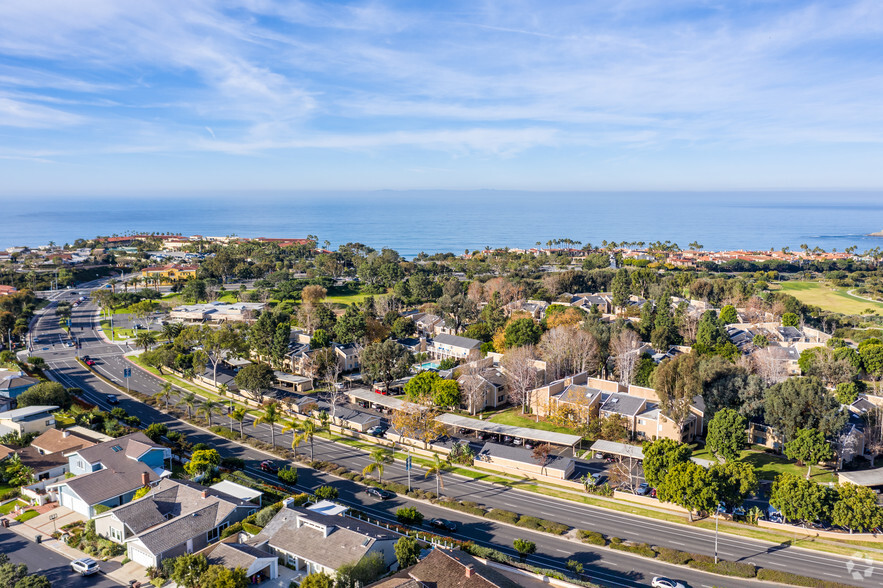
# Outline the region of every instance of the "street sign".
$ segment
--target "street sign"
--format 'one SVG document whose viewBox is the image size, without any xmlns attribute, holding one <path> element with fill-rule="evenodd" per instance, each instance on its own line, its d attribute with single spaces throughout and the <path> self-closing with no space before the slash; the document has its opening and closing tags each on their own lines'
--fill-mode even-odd
<svg viewBox="0 0 883 588">
<path fill-rule="evenodd" d="M 406 457 L 405 465 L 405 469 L 410 472 L 412 465 L 412 460 L 411 456 Z"/>
<path fill-rule="evenodd" d="M 131 368 L 124 368 L 124 372 L 123 376 L 126 378 L 132 377 L 131 376 Z"/>
</svg>

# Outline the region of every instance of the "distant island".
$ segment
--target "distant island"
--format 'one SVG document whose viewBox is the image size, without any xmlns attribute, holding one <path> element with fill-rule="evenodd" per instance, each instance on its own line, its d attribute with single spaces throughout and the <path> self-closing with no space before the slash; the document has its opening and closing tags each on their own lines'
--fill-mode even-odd
<svg viewBox="0 0 883 588">
<path fill-rule="evenodd" d="M 883 237 L 883 230 L 875 232 L 869 234 L 868 236 L 879 237 Z"/>
</svg>

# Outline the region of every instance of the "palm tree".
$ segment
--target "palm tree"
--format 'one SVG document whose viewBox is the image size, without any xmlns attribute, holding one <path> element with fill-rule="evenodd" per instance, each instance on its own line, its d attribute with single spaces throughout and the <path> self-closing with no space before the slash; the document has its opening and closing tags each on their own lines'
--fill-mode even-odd
<svg viewBox="0 0 883 588">
<path fill-rule="evenodd" d="M 282 413 L 279 412 L 277 403 L 273 402 L 266 406 L 264 414 L 254 420 L 253 426 L 256 428 L 259 424 L 267 424 L 270 426 L 271 436 L 271 443 L 274 449 L 275 447 L 275 424 L 279 422 L 282 418 Z"/>
<path fill-rule="evenodd" d="M 294 452 L 294 457 L 297 458 L 297 447 L 302 441 L 298 433 L 298 430 L 300 426 L 300 422 L 296 419 L 292 419 L 282 428 L 281 433 L 283 434 L 289 431 L 293 432 L 292 433 L 292 448 Z"/>
<path fill-rule="evenodd" d="M 199 401 L 194 393 L 190 392 L 186 392 L 180 396 L 176 406 L 184 404 L 187 408 L 189 418 L 192 419 L 193 410 L 199 406 Z"/>
<path fill-rule="evenodd" d="M 138 347 L 143 347 L 145 352 L 148 351 L 149 347 L 156 342 L 156 335 L 149 331 L 144 331 L 136 334 L 135 337 L 135 342 Z"/>
<path fill-rule="evenodd" d="M 244 437 L 243 430 L 243 422 L 247 414 L 247 408 L 243 407 L 239 407 L 230 412 L 231 420 L 239 422 L 240 439 Z"/>
<path fill-rule="evenodd" d="M 218 393 L 222 396 L 226 396 L 229 390 L 229 386 L 224 383 L 222 383 L 217 385 L 217 387 Z"/>
<path fill-rule="evenodd" d="M 393 458 L 391 454 L 387 449 L 379 448 L 371 452 L 371 458 L 374 460 L 363 469 L 362 474 L 366 476 L 377 470 L 378 481 L 382 483 L 382 477 L 385 465 L 393 463 Z"/>
<path fill-rule="evenodd" d="M 431 474 L 435 476 L 437 483 L 437 490 L 436 495 L 440 498 L 440 489 L 444 489 L 444 485 L 442 475 L 448 468 L 448 463 L 440 458 L 436 453 L 434 456 L 434 461 L 430 467 L 426 470 L 424 478 L 428 478 Z"/>
<path fill-rule="evenodd" d="M 302 431 L 298 436 L 301 441 L 308 441 L 310 445 L 310 459 L 312 462 L 314 453 L 313 450 L 313 438 L 318 429 L 316 424 L 312 419 L 307 419 L 302 424 Z"/>
<path fill-rule="evenodd" d="M 212 400 L 208 399 L 203 401 L 197 412 L 201 412 L 207 417 L 209 429 L 212 425 L 212 415 L 219 410 L 221 404 Z"/>
<path fill-rule="evenodd" d="M 169 343 L 170 342 L 179 335 L 183 328 L 181 324 L 177 323 L 170 322 L 162 326 L 162 333 Z"/>
<path fill-rule="evenodd" d="M 173 387 L 171 383 L 165 382 L 162 386 L 161 391 L 159 395 L 160 399 L 164 400 L 166 408 L 168 411 L 170 401 L 172 396 Z"/>
</svg>

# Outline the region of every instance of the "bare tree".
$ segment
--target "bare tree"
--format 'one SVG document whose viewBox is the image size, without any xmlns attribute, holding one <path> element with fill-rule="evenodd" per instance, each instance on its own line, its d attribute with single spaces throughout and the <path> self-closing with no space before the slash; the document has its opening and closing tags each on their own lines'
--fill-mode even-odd
<svg viewBox="0 0 883 588">
<path fill-rule="evenodd" d="M 460 387 L 462 399 L 465 401 L 469 409 L 470 413 L 474 415 L 478 406 L 483 406 L 487 389 L 489 385 L 481 376 L 482 369 L 478 362 L 469 362 L 460 369 L 460 374 L 457 381 Z"/>
<path fill-rule="evenodd" d="M 862 434 L 856 429 L 852 428 L 847 432 L 842 433 L 835 438 L 834 447 L 837 458 L 837 470 L 842 469 L 843 465 L 852 461 L 858 454 Z"/>
<path fill-rule="evenodd" d="M 598 372 L 600 353 L 600 348 L 598 342 L 593 334 L 583 329 L 574 326 L 570 340 L 570 361 L 569 366 L 573 373 L 579 373 L 585 371 L 592 375 Z"/>
<path fill-rule="evenodd" d="M 782 381 L 787 378 L 787 372 L 785 363 L 776 356 L 776 352 L 773 347 L 768 347 L 756 351 L 750 355 L 753 367 L 752 371 L 758 375 L 769 384 L 774 384 Z"/>
<path fill-rule="evenodd" d="M 538 347 L 547 365 L 547 369 L 550 373 L 550 378 L 556 380 L 566 375 L 568 370 L 571 358 L 571 342 L 572 330 L 564 326 L 558 326 L 544 333 Z"/>
<path fill-rule="evenodd" d="M 641 345 L 640 339 L 635 332 L 629 329 L 624 329 L 612 340 L 611 345 L 615 356 L 616 368 L 619 378 L 619 383 L 624 386 L 628 385 L 631 381 L 639 359 L 638 350 Z"/>
<path fill-rule="evenodd" d="M 342 368 L 341 364 L 337 359 L 336 354 L 334 354 L 334 360 L 324 362 L 323 368 L 321 374 L 322 379 L 328 384 L 329 388 L 327 397 L 328 401 L 331 406 L 331 414 L 332 420 L 336 415 L 336 409 L 337 405 L 344 396 L 343 392 L 339 387 L 337 383 Z"/>
<path fill-rule="evenodd" d="M 531 402 L 532 390 L 537 387 L 538 379 L 537 369 L 535 364 L 536 352 L 532 345 L 526 345 L 507 352 L 503 357 L 502 364 L 508 384 L 510 401 L 514 404 L 520 405 L 523 415 Z"/>
<path fill-rule="evenodd" d="M 883 453 L 883 408 L 876 406 L 864 415 L 866 423 L 864 431 L 865 439 L 865 453 L 870 457 L 871 463 L 871 467 L 874 467 L 874 462 L 877 456 Z"/>
<path fill-rule="evenodd" d="M 698 330 L 699 319 L 695 315 L 688 312 L 683 314 L 679 322 L 678 328 L 679 332 L 686 341 L 695 341 Z"/>
</svg>

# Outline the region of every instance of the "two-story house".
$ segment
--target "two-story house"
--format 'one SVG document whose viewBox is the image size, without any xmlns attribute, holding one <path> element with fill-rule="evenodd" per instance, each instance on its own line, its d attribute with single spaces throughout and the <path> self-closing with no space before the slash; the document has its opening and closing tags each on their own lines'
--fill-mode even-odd
<svg viewBox="0 0 883 588">
<path fill-rule="evenodd" d="M 437 359 L 442 359 L 451 358 L 461 360 L 470 360 L 477 359 L 480 354 L 481 341 L 465 337 L 443 333 L 434 337 L 427 347 L 427 350 L 431 356 Z"/>
<path fill-rule="evenodd" d="M 31 406 L 12 410 L 0 413 L 0 436 L 12 433 L 22 436 L 32 433 L 40 434 L 55 427 L 56 422 L 53 413 L 58 410 L 59 406 L 44 406 Z"/>
<path fill-rule="evenodd" d="M 171 459 L 171 449 L 154 443 L 143 433 L 138 432 L 71 452 L 68 456 L 68 471 L 75 476 L 48 486 L 48 490 L 56 492 L 59 504 L 92 519 L 97 514 L 96 507 L 102 506 L 112 508 L 131 501 L 136 491 L 143 486 L 155 484 L 160 478 L 171 474 L 164 469 L 165 461 Z"/>
<path fill-rule="evenodd" d="M 201 550 L 211 543 L 218 541 L 223 530 L 258 510 L 256 504 L 192 482 L 167 478 L 162 480 L 142 498 L 95 516 L 96 534 L 126 546 L 129 559 L 147 567 L 159 565 L 162 560 Z"/>
</svg>

